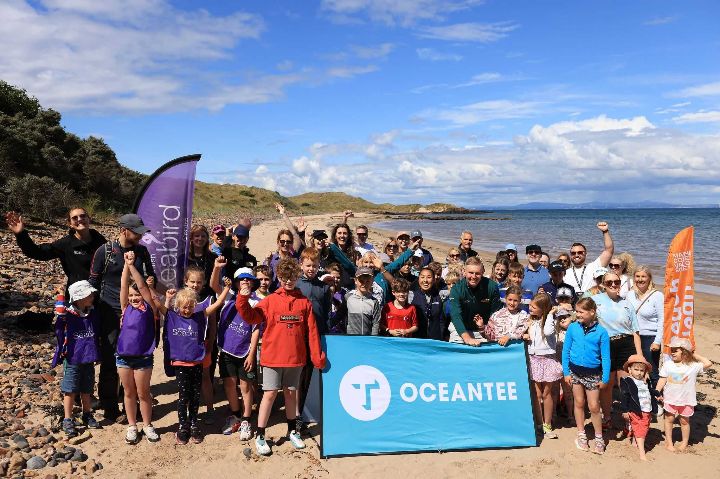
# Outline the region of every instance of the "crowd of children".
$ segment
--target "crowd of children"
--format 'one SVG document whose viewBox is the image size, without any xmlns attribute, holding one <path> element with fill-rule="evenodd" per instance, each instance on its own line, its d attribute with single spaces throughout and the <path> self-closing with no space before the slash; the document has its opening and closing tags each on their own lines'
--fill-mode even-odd
<svg viewBox="0 0 720 479">
<path fill-rule="evenodd" d="M 352 250 L 352 231 L 346 223 L 337 226 L 335 239 L 318 229 L 306 240 L 303 229 L 287 221 L 289 228 L 278 235 L 278 252 L 268 256 L 267 265 L 257 265 L 245 246 L 250 229 L 242 224 L 229 229 L 219 224 L 212 228 L 212 243 L 205 227 L 192 230 L 205 235 L 204 245 L 194 240 L 193 247 L 207 248 L 213 262 L 203 268 L 191 266 L 186 271 L 183 288 L 159 293 L 152 277 L 144 278 L 134 265 L 134 252 L 126 252 L 120 292 L 122 318 L 115 360 L 124 391 L 125 413 L 129 422 L 124 441 L 135 445 L 143 434 L 151 443 L 160 439 L 152 424 L 151 372 L 161 324 L 166 371 L 175 376 L 178 390 L 176 444 L 202 442 L 199 410 L 202 397 L 207 407 L 206 418 L 212 418 L 214 366 L 216 360 L 228 405 L 228 416 L 220 430 L 226 436 L 238 432 L 241 441 L 254 440 L 258 455 L 272 452 L 264 434 L 277 396 L 282 391 L 287 422 L 287 438 L 294 448 L 303 448 L 301 415 L 313 368 L 324 368 L 326 360 L 319 341 L 324 334 L 381 335 L 396 338 L 412 337 L 479 345 L 490 340 L 504 347 L 511 341 L 526 341 L 529 355 L 529 368 L 538 433 L 548 440 L 559 437 L 553 427 L 558 409 L 564 408 L 577 427 L 575 447 L 602 455 L 606 446 L 603 430 L 609 428 L 610 413 L 601 407 L 603 391 L 612 389 L 611 373 L 618 379 L 625 430 L 645 460 L 645 440 L 658 400 L 663 403 L 666 448 L 684 450 L 689 440 L 689 420 L 696 404 L 695 377 L 712 363 L 696 353 L 688 340 L 675 338 L 667 345 L 670 355 L 659 370 L 659 381 L 651 380 L 654 365 L 631 337 L 639 331 L 634 310 L 612 291 L 621 289 L 621 274 L 598 267 L 591 275 L 600 281 L 583 289 L 583 275 L 573 288 L 562 279 L 569 266 L 562 257 L 543 266 L 539 245 L 528 245 L 529 265 L 523 268 L 512 243 L 499 253 L 487 279 L 482 262 L 462 246 L 451 249 L 446 265 L 433 261 L 430 253 L 422 248 L 422 232 L 401 232 L 389 241 L 395 246 L 376 250 L 367 240 L 367 227 L 357 227 L 362 243 Z M 94 362 L 99 360 L 97 315 L 92 308 L 96 291 L 86 280 L 70 284 L 68 301 L 58 298 L 56 328 L 58 347 L 53 364 L 63 363 L 65 371 L 61 387 L 65 396 L 63 429 L 68 436 L 78 434 L 72 412 L 76 394 L 81 395 L 82 423 L 91 428 L 99 426 L 91 414 L 90 399 L 94 385 Z M 623 322 L 629 329 L 616 334 L 607 307 L 629 311 Z M 679 416 L 682 440 L 676 448 L 672 441 L 672 427 Z M 482 288 L 484 298 L 470 301 L 474 306 L 461 312 L 464 297 L 475 298 Z M 592 441 L 587 438 L 586 408 L 590 414 Z M 627 355 L 618 349 L 619 339 L 631 349 Z M 138 427 L 138 404 L 143 427 Z M 257 406 L 256 427 L 251 426 Z M 223 237 L 229 232 L 234 242 Z"/>
</svg>

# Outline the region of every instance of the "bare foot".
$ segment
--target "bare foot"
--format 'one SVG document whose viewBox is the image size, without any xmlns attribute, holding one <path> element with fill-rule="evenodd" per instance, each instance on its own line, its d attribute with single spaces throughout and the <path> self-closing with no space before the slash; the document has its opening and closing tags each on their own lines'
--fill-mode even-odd
<svg viewBox="0 0 720 479">
<path fill-rule="evenodd" d="M 673 452 L 677 451 L 676 450 L 674 447 L 672 443 L 666 443 L 665 447 L 668 451 Z"/>
<path fill-rule="evenodd" d="M 687 447 L 687 444 L 685 444 L 681 443 L 677 448 L 677 451 L 682 452 L 686 451 Z"/>
<path fill-rule="evenodd" d="M 648 461 L 647 457 L 645 455 L 641 455 L 643 456 L 640 456 L 640 460 L 643 461 Z"/>
</svg>

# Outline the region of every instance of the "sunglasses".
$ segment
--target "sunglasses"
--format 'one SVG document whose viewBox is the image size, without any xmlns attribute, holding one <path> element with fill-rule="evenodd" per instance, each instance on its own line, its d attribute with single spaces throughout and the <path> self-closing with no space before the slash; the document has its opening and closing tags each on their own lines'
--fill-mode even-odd
<svg viewBox="0 0 720 479">
<path fill-rule="evenodd" d="M 451 255 L 447 255 L 451 258 L 459 258 L 462 256 L 459 254 L 449 254 Z"/>
<path fill-rule="evenodd" d="M 280 240 L 277 242 L 281 245 L 288 245 L 292 244 L 292 240 Z"/>
<path fill-rule="evenodd" d="M 356 235 L 359 236 L 368 236 L 368 233 L 363 233 L 357 232 Z"/>
<path fill-rule="evenodd" d="M 88 215 L 86 214 L 82 214 L 73 216 L 70 217 L 71 221 L 78 222 L 80 221 L 88 218 Z"/>
<path fill-rule="evenodd" d="M 569 253 L 573 256 L 581 256 L 586 254 L 585 251 L 572 251 Z"/>
<path fill-rule="evenodd" d="M 607 286 L 616 286 L 616 287 L 621 285 L 621 280 L 606 280 L 608 281 L 604 281 L 604 285 Z"/>
<path fill-rule="evenodd" d="M 397 240 L 400 241 L 408 242 L 410 240 L 409 236 L 400 236 L 402 237 L 398 237 Z"/>
<path fill-rule="evenodd" d="M 537 250 L 532 250 L 527 252 L 528 255 L 540 255 L 542 254 L 541 251 Z"/>
<path fill-rule="evenodd" d="M 385 248 L 388 249 L 394 250 L 398 249 L 398 245 L 389 245 Z"/>
<path fill-rule="evenodd" d="M 622 264 L 612 263 L 611 262 L 608 266 L 611 268 L 616 269 L 618 269 L 622 267 Z"/>
</svg>

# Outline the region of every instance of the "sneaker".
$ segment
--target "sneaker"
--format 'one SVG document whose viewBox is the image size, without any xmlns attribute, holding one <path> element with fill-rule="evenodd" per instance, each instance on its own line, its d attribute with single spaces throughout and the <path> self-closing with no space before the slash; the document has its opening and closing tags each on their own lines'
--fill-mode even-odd
<svg viewBox="0 0 720 479">
<path fill-rule="evenodd" d="M 266 456 L 270 455 L 271 451 L 270 447 L 267 443 L 264 436 L 258 436 L 255 440 L 255 444 L 257 453 L 262 456 Z"/>
<path fill-rule="evenodd" d="M 586 435 L 583 433 L 578 433 L 576 438 L 575 441 L 576 448 L 583 451 L 589 451 L 590 449 Z"/>
<path fill-rule="evenodd" d="M 152 424 L 148 424 L 144 426 L 142 431 L 145 436 L 149 442 L 155 442 L 159 441 L 160 437 L 159 436 L 155 430 Z"/>
<path fill-rule="evenodd" d="M 138 430 L 135 424 L 130 426 L 128 426 L 126 433 L 125 439 L 126 443 L 132 445 L 136 444 L 139 440 L 139 437 Z"/>
<path fill-rule="evenodd" d="M 66 436 L 70 438 L 77 436 L 78 434 L 76 429 L 74 420 L 71 418 L 65 418 L 62 422 L 62 429 Z"/>
<path fill-rule="evenodd" d="M 304 449 L 305 445 L 300 435 L 297 431 L 292 431 L 289 435 L 289 439 L 293 446 L 297 449 Z"/>
<path fill-rule="evenodd" d="M 189 431 L 185 429 L 181 428 L 175 433 L 176 443 L 178 445 L 185 445 L 188 443 L 189 437 Z"/>
<path fill-rule="evenodd" d="M 203 435 L 199 427 L 191 427 L 190 434 L 190 439 L 193 444 L 200 444 L 203 440 Z"/>
<path fill-rule="evenodd" d="M 235 415 L 228 416 L 222 429 L 222 433 L 225 435 L 230 435 L 237 431 L 240 427 L 240 422 Z"/>
<path fill-rule="evenodd" d="M 239 427 L 240 429 L 239 437 L 241 441 L 245 441 L 249 440 L 252 436 L 252 429 L 250 424 L 247 420 L 243 420 Z"/>
<path fill-rule="evenodd" d="M 601 438 L 596 437 L 594 441 L 594 445 L 592 451 L 593 453 L 601 455 L 605 452 L 605 444 L 603 439 Z"/>
<path fill-rule="evenodd" d="M 544 438 L 549 439 L 557 439 L 558 437 L 557 433 L 555 433 L 550 424 L 543 424 L 542 429 L 543 427 L 543 430 Z"/>
<path fill-rule="evenodd" d="M 90 412 L 84 412 L 82 415 L 82 422 L 87 428 L 94 429 L 99 429 L 100 427 L 99 423 L 98 422 Z"/>
</svg>

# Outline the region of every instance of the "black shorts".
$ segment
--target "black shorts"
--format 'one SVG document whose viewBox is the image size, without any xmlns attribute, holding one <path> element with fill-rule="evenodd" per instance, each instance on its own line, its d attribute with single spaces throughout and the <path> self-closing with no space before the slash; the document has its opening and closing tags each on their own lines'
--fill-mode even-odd
<svg viewBox="0 0 720 479">
<path fill-rule="evenodd" d="M 244 364 L 247 357 L 239 358 L 221 351 L 218 359 L 220 378 L 238 378 L 245 381 L 255 382 L 257 379 L 255 369 L 249 372 L 245 371 Z"/>
<path fill-rule="evenodd" d="M 629 335 L 615 339 L 611 339 L 610 344 L 611 370 L 612 371 L 622 370 L 624 364 L 630 356 L 636 353 L 634 339 L 634 335 Z"/>
</svg>

